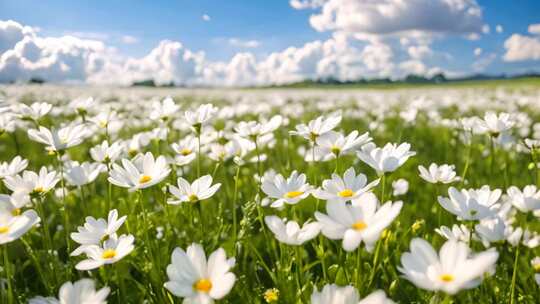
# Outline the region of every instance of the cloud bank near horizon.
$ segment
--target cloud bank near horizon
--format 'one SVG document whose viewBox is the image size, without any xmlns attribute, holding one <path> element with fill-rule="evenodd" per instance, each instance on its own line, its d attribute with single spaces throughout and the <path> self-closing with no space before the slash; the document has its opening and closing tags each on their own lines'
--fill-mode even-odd
<svg viewBox="0 0 540 304">
<path fill-rule="evenodd" d="M 451 35 L 472 41 L 490 33 L 490 27 L 483 22 L 481 9 L 474 0 L 416 0 L 407 2 L 394 0 L 375 1 L 365 0 L 290 0 L 293 9 L 311 10 L 310 23 L 314 30 L 331 33 L 331 37 L 325 40 L 316 40 L 297 47 L 291 47 L 259 57 L 248 51 L 237 52 L 229 61 L 213 61 L 208 59 L 203 51 L 193 51 L 178 41 L 163 40 L 146 55 L 138 58 L 123 55 L 115 48 L 98 39 L 92 39 L 67 35 L 56 37 L 43 36 L 38 29 L 12 20 L 0 21 L 0 82 L 27 81 L 35 77 L 51 82 L 128 85 L 134 82 L 152 79 L 158 84 L 174 83 L 190 86 L 239 86 L 281 84 L 310 79 L 333 78 L 341 80 L 375 77 L 401 77 L 408 74 L 431 75 L 442 71 L 450 75 L 458 73 L 432 64 L 431 59 L 437 57 L 451 57 L 453 55 L 436 51 L 432 47 L 433 42 Z M 532 60 L 540 60 L 540 24 L 532 24 L 527 35 L 513 34 L 504 42 L 505 53 L 500 55 L 501 60 L 509 62 Z M 480 72 L 498 57 L 495 53 L 484 53 L 478 48 L 474 50 L 476 61 L 471 66 L 470 71 Z M 238 38 L 228 42 L 249 49 L 259 47 L 258 41 L 243 41 Z M 137 37 L 125 38 L 126 43 L 136 43 Z M 502 27 L 498 25 L 493 27 L 498 34 L 502 33 Z"/>
</svg>

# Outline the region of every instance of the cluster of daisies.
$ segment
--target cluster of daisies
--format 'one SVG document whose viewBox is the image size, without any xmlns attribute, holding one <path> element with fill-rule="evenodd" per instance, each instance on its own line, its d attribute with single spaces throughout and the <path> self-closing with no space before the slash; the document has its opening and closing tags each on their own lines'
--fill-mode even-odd
<svg viewBox="0 0 540 304">
<path fill-rule="evenodd" d="M 139 247 L 148 245 L 149 235 L 144 208 L 133 208 L 133 214 L 121 215 L 113 206 L 110 187 L 115 186 L 137 194 L 139 204 L 145 190 L 152 187 L 163 190 L 167 206 L 196 205 L 215 196 L 224 187 L 215 180 L 215 173 L 202 174 L 201 159 L 203 155 L 216 165 L 255 166 L 257 171 L 250 186 L 257 189 L 256 201 L 263 232 L 268 230 L 280 244 L 297 247 L 316 240 L 320 236 L 338 244 L 347 255 L 364 251 L 378 258 L 381 240 L 408 203 L 393 199 L 408 193 L 408 180 L 399 179 L 388 185 L 387 178 L 417 154 L 407 142 L 376 145 L 369 132 L 354 131 L 347 133 L 337 130 L 343 118 L 342 112 L 334 112 L 297 125 L 288 134 L 287 145 L 292 145 L 291 138 L 303 138 L 304 143 L 295 150 L 309 167 L 324 163 L 335 169 L 319 183 L 315 180 L 308 181 L 309 174 L 295 170 L 285 175 L 272 169 L 264 171 L 262 165 L 274 157 L 272 148 L 283 144 L 276 133 L 288 128 L 294 109 L 286 108 L 279 115 L 265 109 L 257 120 L 235 122 L 231 119 L 250 112 L 253 108 L 227 106 L 219 108 L 209 102 L 184 111 L 172 98 L 153 100 L 141 116 L 125 114 L 137 110 L 136 105 L 123 105 L 119 111 L 114 105 L 92 98 L 76 98 L 66 106 L 55 106 L 45 102 L 0 104 L 0 135 L 6 133 L 13 138 L 17 156 L 0 164 L 0 240 L 4 253 L 8 303 L 16 303 L 9 275 L 17 271 L 9 262 L 7 244 L 21 239 L 31 228 L 39 229 L 43 246 L 53 256 L 54 240 L 49 218 L 42 206 L 50 195 L 61 204 L 57 216 L 62 217 L 70 263 L 81 275 L 119 263 Z M 540 214 L 540 191 L 534 183 L 523 187 L 509 186 L 505 189 L 494 189 L 489 185 L 468 189 L 467 168 L 459 175 L 454 165 L 433 163 L 418 166 L 418 176 L 427 184 L 439 185 L 447 193 L 433 199 L 438 203 L 439 216 L 452 216 L 455 223 L 452 227 L 440 226 L 433 231 L 447 240 L 438 251 L 426 239 L 413 237 L 406 252 L 399 252 L 401 262 L 397 269 L 404 279 L 421 289 L 453 295 L 462 290 L 475 288 L 495 273 L 502 244 L 516 248 L 516 261 L 521 246 L 533 251 L 540 243 L 540 234 L 515 219 L 521 216 L 536 219 Z M 236 258 L 227 256 L 226 249 L 219 247 L 207 255 L 203 243 L 194 242 L 185 248 L 177 247 L 172 251 L 163 286 L 172 296 L 183 298 L 186 303 L 212 303 L 227 296 L 237 283 Z M 487 112 L 483 117 L 472 116 L 455 120 L 438 119 L 440 124 L 458 131 L 460 141 L 469 147 L 477 137 L 485 137 L 492 150 L 486 154 L 492 162 L 497 149 L 511 149 L 531 155 L 533 167 L 537 171 L 540 158 L 540 126 L 532 135 L 527 132 L 534 123 L 517 114 Z M 106 303 L 111 287 L 98 288 L 92 279 L 85 278 L 75 282 L 66 282 L 60 287 L 58 298 L 35 296 L 29 303 Z M 352 283 L 346 286 L 329 284 L 311 289 L 310 302 L 326 304 L 349 303 L 393 303 L 384 290 L 376 290 L 361 299 L 361 293 Z M 55 164 L 32 171 L 23 155 L 31 153 L 18 145 L 16 130 L 24 130 L 29 140 L 42 145 Z M 95 218 L 96 211 L 84 204 L 85 192 L 104 174 L 108 183 L 107 218 Z M 88 216 L 74 228 L 66 198 L 73 193 L 81 197 L 80 209 Z M 310 220 L 297 216 L 296 212 L 311 196 L 318 204 Z M 69 153 L 83 143 L 92 143 L 86 162 L 73 161 Z M 399 115 L 405 124 L 413 122 L 422 110 L 420 106 L 402 110 Z M 128 218 L 140 216 L 144 239 L 136 239 L 132 227 L 127 227 Z M 280 302 L 280 290 L 272 288 L 264 293 L 265 302 L 272 303 Z M 148 151 L 155 142 L 165 142 L 167 151 L 157 154 Z M 375 131 L 383 125 L 382 113 L 367 128 Z M 144 127 L 125 140 L 125 128 L 136 129 L 137 124 Z M 531 260 L 533 271 L 540 272 L 540 257 Z M 354 159 L 355 166 L 340 168 L 345 159 Z M 359 163 L 374 170 L 365 174 L 358 172 Z M 521 142 L 516 142 L 516 129 L 527 137 Z M 70 117 L 68 122 L 56 123 L 58 117 Z M 438 112 L 429 111 L 427 115 L 436 120 Z M 302 269 L 299 255 L 296 270 Z M 221 127 L 214 121 L 227 121 Z M 534 278 L 540 286 L 540 273 Z"/>
</svg>

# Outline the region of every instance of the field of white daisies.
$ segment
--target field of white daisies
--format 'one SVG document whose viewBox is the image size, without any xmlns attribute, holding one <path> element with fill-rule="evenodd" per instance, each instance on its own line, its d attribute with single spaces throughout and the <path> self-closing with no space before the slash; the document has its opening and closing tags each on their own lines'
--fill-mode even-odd
<svg viewBox="0 0 540 304">
<path fill-rule="evenodd" d="M 338 91 L 306 90 L 243 90 L 236 91 L 4 86 L 0 88 L 0 303 L 60 303 L 64 304 L 133 303 L 295 303 L 332 304 L 407 303 L 538 303 L 540 298 L 540 87 L 497 87 Z"/>
</svg>

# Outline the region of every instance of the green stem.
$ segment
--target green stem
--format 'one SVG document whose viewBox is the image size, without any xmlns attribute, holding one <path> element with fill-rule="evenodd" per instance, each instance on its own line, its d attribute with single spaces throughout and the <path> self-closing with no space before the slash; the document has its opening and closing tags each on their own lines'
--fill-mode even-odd
<svg viewBox="0 0 540 304">
<path fill-rule="evenodd" d="M 62 201 L 64 218 L 64 222 L 65 240 L 67 248 L 68 253 L 71 252 L 71 248 L 69 234 L 70 229 L 69 220 L 69 214 L 67 208 L 67 203 L 65 198 L 66 196 L 65 186 L 64 171 L 63 165 L 61 161 L 60 154 L 58 154 L 57 161 L 57 166 L 60 172 L 61 177 L 60 179 L 62 190 Z"/>
<path fill-rule="evenodd" d="M 198 144 L 197 163 L 197 178 L 200 178 L 201 154 L 201 134 L 202 128 L 197 131 Z"/>
<path fill-rule="evenodd" d="M 385 201 L 385 195 L 386 179 L 386 175 L 384 172 L 380 179 L 381 187 L 381 198 L 380 196 L 381 203 L 384 203 Z"/>
<path fill-rule="evenodd" d="M 233 228 L 233 244 L 236 244 L 237 234 L 237 216 L 236 207 L 238 195 L 238 187 L 240 170 L 240 166 L 237 166 L 236 174 L 234 180 L 235 181 L 234 186 L 234 191 L 232 205 Z"/>
<path fill-rule="evenodd" d="M 4 266 L 8 288 L 8 292 L 7 296 L 9 304 L 13 304 L 14 302 L 14 298 L 12 286 L 12 282 L 11 265 L 10 266 L 8 251 L 7 244 L 4 244 L 3 246 Z"/>
<path fill-rule="evenodd" d="M 518 261 L 520 252 L 520 248 L 519 243 L 517 247 L 516 245 L 516 251 L 515 255 L 513 271 L 511 285 L 511 290 L 510 303 L 513 304 L 515 303 L 515 290 L 517 275 Z"/>
</svg>

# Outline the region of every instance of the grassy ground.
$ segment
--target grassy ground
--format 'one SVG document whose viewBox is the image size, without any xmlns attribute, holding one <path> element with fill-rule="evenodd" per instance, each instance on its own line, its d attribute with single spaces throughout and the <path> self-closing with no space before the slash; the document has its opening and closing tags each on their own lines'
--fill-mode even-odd
<svg viewBox="0 0 540 304">
<path fill-rule="evenodd" d="M 69 256 L 65 235 L 84 223 L 85 216 L 106 217 L 109 184 L 104 173 L 94 183 L 80 189 L 70 187 L 65 210 L 58 198 L 50 193 L 44 198 L 43 207 L 53 240 L 55 254 L 48 253 L 43 244 L 42 229 L 34 228 L 19 241 L 11 242 L 7 248 L 15 274 L 11 278 L 17 299 L 21 303 L 36 295 L 55 295 L 63 282 L 91 277 L 101 286 L 111 286 L 110 303 L 160 303 L 181 303 L 162 287 L 167 278 L 165 270 L 175 247 L 185 248 L 192 242 L 201 243 L 208 253 L 222 246 L 229 256 L 237 257 L 233 271 L 238 279 L 232 292 L 219 303 L 264 303 L 262 293 L 269 288 L 280 289 L 280 303 L 307 303 L 313 290 L 327 284 L 354 285 L 363 297 L 377 289 L 383 289 L 390 298 L 401 303 L 429 303 L 436 294 L 418 288 L 400 276 L 398 269 L 402 253 L 409 250 L 410 239 L 420 236 L 438 248 L 446 241 L 433 230 L 441 225 L 452 226 L 457 220 L 437 204 L 437 195 L 446 195 L 448 186 L 428 184 L 418 176 L 417 165 L 428 166 L 431 162 L 453 164 L 461 176 L 467 168 L 466 183 L 454 186 L 474 189 L 484 185 L 504 190 L 511 185 L 522 186 L 539 183 L 535 170 L 529 169 L 530 155 L 500 148 L 490 155 L 487 136 L 475 136 L 470 147 L 462 142 L 458 130 L 435 123 L 421 110 L 414 123 L 406 123 L 399 116 L 399 108 L 386 109 L 379 126 L 370 132 L 376 144 L 381 146 L 388 142 L 409 142 L 418 154 L 386 179 L 386 193 L 382 193 L 382 184 L 374 190 L 381 200 L 404 200 L 404 205 L 400 214 L 379 240 L 377 254 L 369 253 L 361 247 L 356 252 L 346 253 L 338 242 L 320 236 L 298 248 L 278 243 L 262 222 L 263 216 L 273 214 L 303 222 L 313 218 L 315 210 L 324 211 L 325 203 L 310 196 L 295 207 L 289 206 L 282 211 L 259 207 L 257 203 L 261 194 L 255 176 L 259 170 L 256 162 L 239 166 L 231 161 L 218 164 L 201 154 L 201 174 L 210 174 L 223 186 L 214 197 L 195 206 L 172 206 L 165 203 L 168 195 L 164 186 L 176 183 L 172 174 L 160 185 L 143 191 L 140 198 L 122 188 L 112 187 L 112 207 L 129 218 L 122 232 L 135 235 L 135 251 L 119 262 L 91 272 L 76 271 L 73 267 L 80 259 Z M 268 154 L 268 159 L 260 164 L 262 172 L 272 169 L 287 176 L 294 170 L 306 173 L 311 184 L 318 186 L 334 172 L 340 174 L 351 166 L 368 176 L 370 181 L 376 178 L 375 172 L 352 155 L 340 157 L 337 170 L 334 162 L 309 164 L 296 152 L 298 147 L 307 145 L 303 139 L 287 135 L 294 126 L 326 113 L 309 106 L 309 102 L 299 101 L 305 110 L 300 115 L 288 114 L 289 124 L 275 131 L 275 147 L 262 147 L 260 152 Z M 500 253 L 496 273 L 486 278 L 480 287 L 460 293 L 451 299 L 455 303 L 511 303 L 511 284 L 516 264 L 517 268 L 514 303 L 538 303 L 540 292 L 534 280 L 530 260 L 540 253 L 538 249 L 523 248 L 515 264 L 516 248 L 502 242 L 493 245 Z M 42 145 L 29 140 L 24 125 L 14 133 L 4 133 L 0 138 L 0 161 L 8 161 L 19 154 L 30 161 L 29 170 L 38 171 L 41 166 L 56 167 L 55 158 L 45 152 Z M 352 101 L 338 106 L 344 112 L 344 119 L 338 129 L 347 134 L 355 129 L 365 133 L 374 116 L 352 114 L 359 106 Z M 482 86 L 488 89 L 502 85 L 515 87 L 540 85 L 538 78 L 521 80 L 447 84 L 435 87 L 453 88 Z M 72 160 L 89 161 L 89 149 L 106 138 L 104 133 L 97 133 L 82 144 L 67 151 Z M 130 138 L 135 133 L 155 127 L 154 123 L 139 125 L 135 123 L 112 135 L 114 140 Z M 484 109 L 460 111 L 455 107 L 438 109 L 444 118 L 456 119 L 475 114 L 483 115 Z M 174 155 L 166 141 L 154 140 L 139 152 L 150 151 L 155 155 Z M 405 196 L 391 197 L 391 182 L 401 178 L 408 180 L 410 189 Z M 76 119 L 72 114 L 44 119 L 41 123 L 48 127 Z M 169 144 L 189 135 L 189 130 L 172 130 L 168 138 Z M 534 121 L 540 121 L 539 108 L 526 107 L 520 110 Z M 138 121 L 146 117 L 145 111 L 124 111 L 126 119 Z M 537 229 L 538 220 L 528 220 L 519 213 L 516 224 Z M 213 124 L 224 126 L 231 122 L 252 119 L 256 116 L 250 113 Z M 193 163 L 184 168 L 184 177 L 192 182 L 197 176 Z M 473 242 L 472 247 L 475 251 L 486 250 L 479 242 Z M 64 212 L 69 213 L 69 227 L 64 227 Z M 280 107 L 271 107 L 271 114 L 283 113 Z M 155 237 L 158 226 L 163 228 L 163 237 Z M 239 225 L 236 234 L 232 226 L 235 217 Z M 389 89 L 397 86 L 374 86 L 368 88 Z"/>
</svg>

